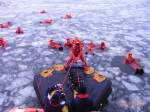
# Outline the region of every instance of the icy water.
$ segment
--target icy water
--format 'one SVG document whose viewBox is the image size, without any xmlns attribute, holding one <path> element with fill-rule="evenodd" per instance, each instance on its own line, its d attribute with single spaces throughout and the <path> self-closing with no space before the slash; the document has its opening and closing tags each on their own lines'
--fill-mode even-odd
<svg viewBox="0 0 150 112">
<path fill-rule="evenodd" d="M 56 63 L 64 63 L 69 55 L 68 51 L 61 52 L 48 48 L 47 43 L 47 39 L 53 39 L 61 42 L 65 41 L 64 37 L 71 37 L 78 36 L 83 39 L 85 43 L 86 43 L 92 40 L 96 43 L 100 43 L 103 39 L 106 41 L 109 49 L 104 52 L 96 51 L 95 56 L 89 55 L 86 58 L 90 66 L 94 66 L 99 71 L 111 79 L 113 91 L 109 99 L 110 103 L 104 108 L 103 112 L 150 112 L 150 45 L 150 0 L 0 0 L 0 22 L 10 21 L 13 22 L 13 26 L 7 29 L 0 29 L 0 36 L 1 36 L 8 40 L 10 46 L 5 49 L 0 49 L 0 112 L 7 112 L 15 106 L 24 107 L 38 107 L 39 105 L 37 98 L 32 85 L 34 75 L 38 74 L 42 70 Z M 145 74 L 142 76 L 135 75 L 131 69 L 127 69 L 123 64 L 123 58 L 129 51 L 133 52 L 136 58 L 140 59 L 140 62 L 144 68 Z M 47 26 L 39 24 L 39 21 L 47 18 L 52 17 L 56 22 L 52 25 Z M 70 20 L 64 20 L 60 17 L 69 12 L 74 13 L 74 18 Z M 17 26 L 21 26 L 25 33 L 21 35 L 16 35 L 15 30 Z M 38 13 L 43 9 L 44 9 L 49 13 L 43 14 Z"/>
</svg>

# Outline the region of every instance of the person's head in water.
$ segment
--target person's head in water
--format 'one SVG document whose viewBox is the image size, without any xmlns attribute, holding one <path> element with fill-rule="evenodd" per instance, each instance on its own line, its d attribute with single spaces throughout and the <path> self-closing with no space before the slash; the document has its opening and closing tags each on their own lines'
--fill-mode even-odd
<svg viewBox="0 0 150 112">
<path fill-rule="evenodd" d="M 84 86 L 80 86 L 78 91 L 80 95 L 81 94 L 86 94 L 87 92 L 87 88 Z"/>
</svg>

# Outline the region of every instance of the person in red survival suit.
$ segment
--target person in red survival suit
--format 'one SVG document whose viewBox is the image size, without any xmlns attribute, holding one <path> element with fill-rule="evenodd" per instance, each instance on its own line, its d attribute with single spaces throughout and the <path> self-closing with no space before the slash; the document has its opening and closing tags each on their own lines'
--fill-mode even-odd
<svg viewBox="0 0 150 112">
<path fill-rule="evenodd" d="M 88 69 L 88 65 L 86 61 L 82 51 L 83 45 L 83 44 L 79 39 L 75 38 L 72 42 L 72 47 L 70 57 L 67 61 L 65 67 L 66 68 L 68 68 L 72 62 L 75 63 L 79 62 L 77 61 L 80 60 L 83 62 L 84 66 L 84 70 L 87 70 Z"/>
<path fill-rule="evenodd" d="M 67 38 L 65 44 L 66 47 L 72 47 L 72 44 L 70 38 Z"/>
<path fill-rule="evenodd" d="M 45 103 L 46 101 L 45 106 L 45 108 L 46 112 L 64 112 L 65 109 L 65 112 L 66 112 L 70 111 L 68 109 L 68 105 L 66 103 L 65 95 L 63 91 L 62 84 L 57 84 L 51 87 L 47 90 L 46 94 Z"/>
<path fill-rule="evenodd" d="M 4 23 L 0 23 L 0 28 L 8 28 L 12 26 L 12 23 L 8 21 L 9 22 Z"/>
<path fill-rule="evenodd" d="M 0 37 L 0 47 L 5 48 L 8 46 L 7 42 L 4 38 Z"/>
<path fill-rule="evenodd" d="M 130 64 L 133 69 L 134 69 L 136 74 L 138 74 L 138 73 L 142 75 L 144 72 L 143 68 L 141 66 L 138 62 L 133 56 L 132 53 L 129 52 L 127 57 L 126 58 L 125 62 L 126 64 Z"/>
<path fill-rule="evenodd" d="M 91 112 L 93 109 L 93 103 L 89 98 L 89 94 L 88 96 L 87 90 L 85 86 L 80 86 L 76 97 L 74 97 L 76 98 L 72 100 L 70 104 L 71 112 Z"/>
<path fill-rule="evenodd" d="M 48 44 L 51 48 L 58 49 L 61 51 L 63 51 L 63 48 L 60 43 L 56 42 L 52 40 L 50 40 L 49 39 Z"/>
<path fill-rule="evenodd" d="M 88 55 L 86 54 L 91 53 L 93 55 L 94 55 L 94 51 L 92 50 L 97 46 L 91 41 L 88 45 L 86 49 L 86 50 L 85 54 Z"/>
</svg>

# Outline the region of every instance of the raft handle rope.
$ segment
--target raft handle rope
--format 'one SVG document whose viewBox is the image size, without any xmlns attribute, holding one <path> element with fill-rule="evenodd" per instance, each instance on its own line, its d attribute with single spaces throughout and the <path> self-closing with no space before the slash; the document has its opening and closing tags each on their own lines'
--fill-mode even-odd
<svg viewBox="0 0 150 112">
<path fill-rule="evenodd" d="M 73 63 L 72 61 L 69 66 L 69 68 L 66 74 L 62 83 L 62 85 L 63 87 L 68 78 L 71 67 Z"/>
</svg>

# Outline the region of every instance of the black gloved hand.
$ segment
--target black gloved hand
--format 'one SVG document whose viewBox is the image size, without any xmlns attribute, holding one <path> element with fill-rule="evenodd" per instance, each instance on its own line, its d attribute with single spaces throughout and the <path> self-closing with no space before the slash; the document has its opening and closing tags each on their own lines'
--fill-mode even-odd
<svg viewBox="0 0 150 112">
<path fill-rule="evenodd" d="M 61 100 L 65 100 L 65 94 L 62 92 L 61 91 L 60 98 Z"/>
</svg>

